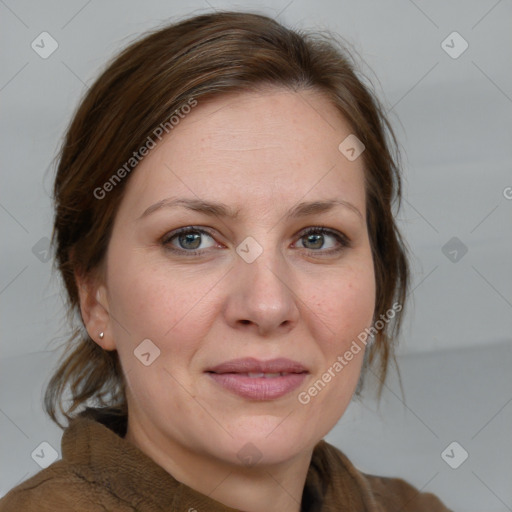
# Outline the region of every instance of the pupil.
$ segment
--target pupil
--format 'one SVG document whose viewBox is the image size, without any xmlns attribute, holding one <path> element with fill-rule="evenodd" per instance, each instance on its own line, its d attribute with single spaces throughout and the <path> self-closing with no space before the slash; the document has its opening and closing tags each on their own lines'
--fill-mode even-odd
<svg viewBox="0 0 512 512">
<path fill-rule="evenodd" d="M 196 249 L 199 247 L 200 243 L 200 234 L 198 233 L 193 234 L 191 233 L 188 233 L 180 235 L 180 245 L 184 246 L 183 245 L 182 241 L 186 241 L 185 242 L 184 248 L 192 249 Z M 194 242 L 194 238 L 195 238 L 196 244 L 193 246 L 187 245 L 189 241 L 190 242 Z"/>
</svg>

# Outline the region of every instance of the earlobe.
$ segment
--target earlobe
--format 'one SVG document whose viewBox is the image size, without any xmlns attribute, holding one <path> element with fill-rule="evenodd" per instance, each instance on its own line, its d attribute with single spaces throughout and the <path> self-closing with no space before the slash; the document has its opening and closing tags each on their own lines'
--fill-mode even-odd
<svg viewBox="0 0 512 512">
<path fill-rule="evenodd" d="M 83 277 L 75 272 L 75 276 L 78 290 L 81 314 L 83 322 L 91 338 L 105 350 L 115 350 L 116 347 L 110 329 L 110 319 L 106 289 L 105 285 L 100 282 L 92 276 Z M 103 333 L 102 337 L 99 333 Z"/>
</svg>

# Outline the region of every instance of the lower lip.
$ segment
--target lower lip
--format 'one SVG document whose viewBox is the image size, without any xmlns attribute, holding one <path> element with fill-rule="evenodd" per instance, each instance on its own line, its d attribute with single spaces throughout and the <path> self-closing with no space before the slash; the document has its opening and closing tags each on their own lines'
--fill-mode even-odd
<svg viewBox="0 0 512 512">
<path fill-rule="evenodd" d="M 244 398 L 262 401 L 276 399 L 281 397 L 289 393 L 300 386 L 306 377 L 307 373 L 298 374 L 294 373 L 282 376 L 269 378 L 261 377 L 252 378 L 242 374 L 230 373 L 218 374 L 209 372 L 209 376 L 217 383 L 226 389 Z"/>
</svg>

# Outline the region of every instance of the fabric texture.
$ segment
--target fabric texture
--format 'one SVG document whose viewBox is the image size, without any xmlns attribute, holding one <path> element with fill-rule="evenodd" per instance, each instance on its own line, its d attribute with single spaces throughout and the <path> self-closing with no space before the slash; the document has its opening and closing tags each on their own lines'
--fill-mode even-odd
<svg viewBox="0 0 512 512">
<path fill-rule="evenodd" d="M 61 442 L 62 458 L 12 489 L 0 501 L 0 512 L 103 512 L 107 511 L 132 512 L 204 512 L 235 512 L 233 508 L 228 507 L 198 492 L 178 481 L 134 445 L 125 439 L 127 420 L 114 409 L 100 409 L 86 408 L 64 431 Z M 340 450 L 322 440 L 315 447 L 308 471 L 301 504 L 301 512 L 451 512 L 432 493 L 422 493 L 402 479 L 381 477 L 361 473 Z"/>
</svg>

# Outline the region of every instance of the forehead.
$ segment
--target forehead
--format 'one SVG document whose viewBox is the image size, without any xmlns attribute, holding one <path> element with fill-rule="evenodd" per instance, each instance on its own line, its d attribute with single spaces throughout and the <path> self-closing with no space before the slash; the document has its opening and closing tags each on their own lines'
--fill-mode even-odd
<svg viewBox="0 0 512 512">
<path fill-rule="evenodd" d="M 266 211 L 270 208 L 277 209 L 282 202 L 295 202 L 301 199 L 314 200 L 338 197 L 350 200 L 364 211 L 364 171 L 362 157 L 350 162 L 337 147 L 353 131 L 336 108 L 322 95 L 315 91 L 296 92 L 280 89 L 263 91 L 232 94 L 202 102 L 198 98 L 198 105 L 177 124 L 138 165 L 130 179 L 123 203 L 128 203 L 133 215 L 140 214 L 152 202 L 176 195 L 222 201 L 242 210 L 252 205 Z"/>
</svg>

